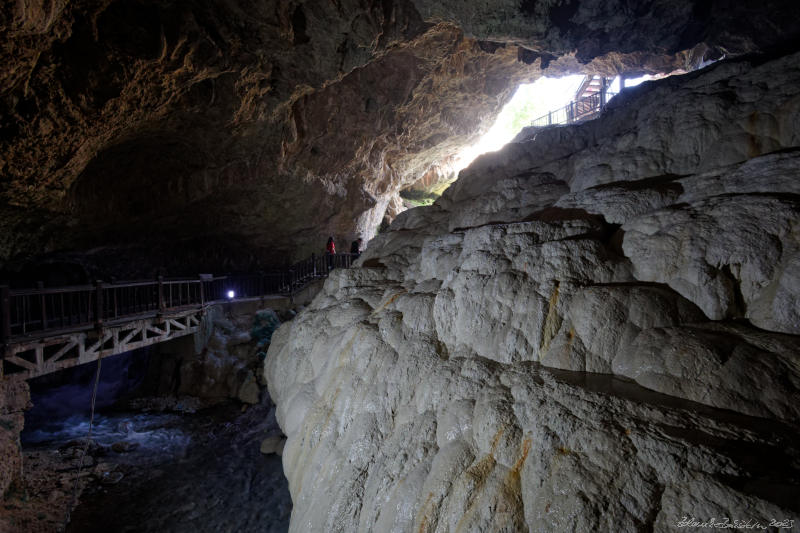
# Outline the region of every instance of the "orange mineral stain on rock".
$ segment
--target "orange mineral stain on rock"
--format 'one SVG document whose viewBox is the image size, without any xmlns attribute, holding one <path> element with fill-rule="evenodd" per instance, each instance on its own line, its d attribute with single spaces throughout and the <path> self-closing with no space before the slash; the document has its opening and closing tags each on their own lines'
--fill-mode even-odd
<svg viewBox="0 0 800 533">
<path fill-rule="evenodd" d="M 477 505 L 480 500 L 485 486 L 489 478 L 497 463 L 493 455 L 490 454 L 485 456 L 467 469 L 465 473 L 471 483 L 471 488 L 464 514 L 459 521 L 455 529 L 455 533 L 470 531 L 471 521 L 477 510 Z"/>
<path fill-rule="evenodd" d="M 505 425 L 502 425 L 495 434 L 492 441 L 490 454 L 493 456 L 497 453 L 496 452 L 500 439 L 505 431 Z"/>
<path fill-rule="evenodd" d="M 523 439 L 522 446 L 521 454 L 519 458 L 512 468 L 512 471 L 519 472 L 524 465 L 531 448 L 532 442 L 531 437 L 527 437 Z"/>
<path fill-rule="evenodd" d="M 432 510 L 432 503 L 434 496 L 433 492 L 429 492 L 426 500 L 421 508 L 423 514 L 421 519 L 419 523 L 418 533 L 426 533 L 429 529 L 430 518 L 429 514 Z M 432 526 L 436 524 L 430 524 Z"/>
<path fill-rule="evenodd" d="M 382 304 L 372 312 L 373 315 L 377 314 L 385 309 L 395 301 L 402 295 L 408 291 L 402 290 L 391 296 Z"/>
</svg>

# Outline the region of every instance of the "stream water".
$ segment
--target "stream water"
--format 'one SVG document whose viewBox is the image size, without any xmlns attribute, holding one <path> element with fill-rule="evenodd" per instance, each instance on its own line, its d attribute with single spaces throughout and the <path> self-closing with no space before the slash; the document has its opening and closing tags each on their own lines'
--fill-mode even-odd
<svg viewBox="0 0 800 533">
<path fill-rule="evenodd" d="M 125 453 L 118 456 L 117 461 L 140 464 L 159 461 L 165 458 L 182 456 L 193 439 L 184 426 L 185 416 L 173 413 L 167 414 L 124 412 L 119 413 L 97 414 L 94 418 L 91 437 L 94 444 L 101 448 L 110 448 L 116 444 L 119 449 L 126 448 Z M 39 448 L 57 448 L 87 437 L 89 426 L 88 417 L 75 415 L 29 431 L 25 435 L 23 442 L 25 446 Z"/>
</svg>

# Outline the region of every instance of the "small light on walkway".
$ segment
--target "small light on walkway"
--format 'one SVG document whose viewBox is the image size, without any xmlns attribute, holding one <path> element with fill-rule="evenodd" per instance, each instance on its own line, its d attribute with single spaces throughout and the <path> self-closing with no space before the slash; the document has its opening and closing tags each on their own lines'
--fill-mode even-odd
<svg viewBox="0 0 800 533">
<path fill-rule="evenodd" d="M 229 290 L 228 292 L 227 290 L 227 295 L 228 299 L 232 299 L 235 297 L 235 293 L 233 290 Z"/>
</svg>

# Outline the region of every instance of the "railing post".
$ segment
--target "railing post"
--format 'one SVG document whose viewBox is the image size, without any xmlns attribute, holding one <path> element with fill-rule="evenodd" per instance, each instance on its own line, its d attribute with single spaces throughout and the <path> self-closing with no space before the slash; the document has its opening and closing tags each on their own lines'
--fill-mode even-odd
<svg viewBox="0 0 800 533">
<path fill-rule="evenodd" d="M 5 345 L 9 340 L 11 336 L 10 298 L 10 288 L 7 286 L 0 286 L 0 312 L 2 321 L 2 325 L 0 327 L 0 342 Z"/>
<path fill-rule="evenodd" d="M 46 302 L 46 298 L 44 292 L 44 283 L 40 281 L 37 284 L 37 288 L 40 292 L 39 296 L 40 304 L 40 313 L 42 326 L 42 330 L 47 329 L 47 321 Z"/>
<path fill-rule="evenodd" d="M 95 325 L 98 330 L 102 328 L 103 320 L 103 298 L 102 294 L 104 283 L 100 280 L 96 280 L 95 285 Z"/>
<path fill-rule="evenodd" d="M 159 312 L 163 314 L 166 308 L 165 304 L 164 295 L 164 291 L 163 276 L 159 275 L 157 279 L 158 295 L 158 306 Z"/>
<path fill-rule="evenodd" d="M 607 89 L 606 82 L 606 78 L 601 76 L 600 106 L 601 111 L 604 107 L 605 107 L 607 99 L 607 95 L 606 93 Z"/>
<path fill-rule="evenodd" d="M 205 304 L 204 285 L 203 277 L 201 274 L 199 277 L 199 290 L 200 302 L 202 308 Z"/>
<path fill-rule="evenodd" d="M 317 275 L 316 261 L 316 257 L 314 253 L 311 254 L 312 270 L 312 274 L 315 279 Z"/>
</svg>

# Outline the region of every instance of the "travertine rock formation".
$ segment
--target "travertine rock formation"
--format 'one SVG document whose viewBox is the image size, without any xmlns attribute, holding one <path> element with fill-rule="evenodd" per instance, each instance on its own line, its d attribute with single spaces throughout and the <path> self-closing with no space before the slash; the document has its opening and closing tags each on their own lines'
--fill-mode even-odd
<svg viewBox="0 0 800 533">
<path fill-rule="evenodd" d="M 320 249 L 327 235 L 371 237 L 396 191 L 420 178 L 431 164 L 455 152 L 484 130 L 518 83 L 565 72 L 665 71 L 697 64 L 706 54 L 743 53 L 786 41 L 799 32 L 793 0 L 762 2 L 755 8 L 737 3 L 652 0 L 630 7 L 628 2 L 493 0 L 489 2 L 274 0 L 155 1 L 151 0 L 32 0 L 3 3 L 0 13 L 0 266 L 19 271 L 27 259 L 48 251 L 73 250 L 90 254 L 85 262 L 71 255 L 60 259 L 85 263 L 91 275 L 141 276 L 161 267 L 173 274 L 275 265 Z"/>
<path fill-rule="evenodd" d="M 335 271 L 311 306 L 275 333 L 264 369 L 287 441 L 283 458 L 293 500 L 292 531 L 507 531 L 673 531 L 684 517 L 770 524 L 770 520 L 797 519 L 800 512 L 800 402 L 800 190 L 800 53 L 771 59 L 755 58 L 724 62 L 695 73 L 645 84 L 620 96 L 611 110 L 592 123 L 540 131 L 535 138 L 478 158 L 434 206 L 405 211 L 371 243 L 358 268 Z"/>
</svg>

